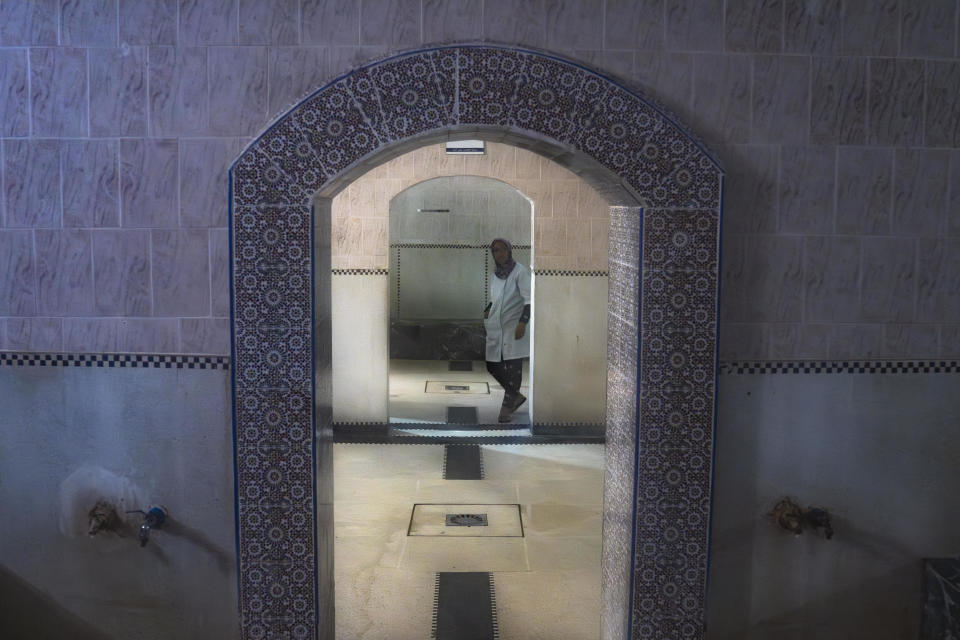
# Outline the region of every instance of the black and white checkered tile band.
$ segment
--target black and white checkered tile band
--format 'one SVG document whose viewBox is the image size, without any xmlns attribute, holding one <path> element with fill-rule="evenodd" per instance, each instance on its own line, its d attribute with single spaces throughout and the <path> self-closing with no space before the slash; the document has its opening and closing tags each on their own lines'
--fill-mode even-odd
<svg viewBox="0 0 960 640">
<path fill-rule="evenodd" d="M 720 375 L 757 374 L 905 374 L 928 373 L 960 373 L 960 361 L 954 360 L 851 360 L 847 361 L 744 361 L 720 362 Z"/>
<path fill-rule="evenodd" d="M 489 245 L 483 244 L 466 244 L 444 243 L 391 243 L 389 248 L 408 248 L 431 249 L 489 249 Z M 511 247 L 514 249 L 530 249 L 532 245 L 526 244 L 516 244 Z"/>
<path fill-rule="evenodd" d="M 229 356 L 172 355 L 168 354 L 121 354 L 117 353 L 105 354 L 49 353 L 0 351 L 0 366 L 70 367 L 128 368 L 203 369 L 229 370 L 230 362 Z"/>
<path fill-rule="evenodd" d="M 330 270 L 333 275 L 379 275 L 384 276 L 389 275 L 389 270 L 380 268 L 368 269 L 337 269 L 335 268 Z"/>
<path fill-rule="evenodd" d="M 793 374 L 880 374 L 960 373 L 960 360 L 860 360 L 838 361 L 821 360 L 817 361 L 720 361 L 719 371 L 720 375 Z M 162 354 L 78 353 L 59 353 L 0 351 L 0 366 L 78 367 L 121 368 L 174 368 L 228 370 L 230 362 L 229 356 Z M 349 422 L 336 424 L 355 426 L 381 425 L 373 422 L 366 423 Z M 591 423 L 562 423 L 564 425 L 587 426 L 598 426 Z M 348 270 L 367 273 L 387 270 Z M 543 423 L 550 426 L 561 423 Z"/>
<path fill-rule="evenodd" d="M 533 271 L 536 276 L 559 276 L 582 277 L 609 277 L 609 271 L 569 270 L 535 269 Z"/>
</svg>

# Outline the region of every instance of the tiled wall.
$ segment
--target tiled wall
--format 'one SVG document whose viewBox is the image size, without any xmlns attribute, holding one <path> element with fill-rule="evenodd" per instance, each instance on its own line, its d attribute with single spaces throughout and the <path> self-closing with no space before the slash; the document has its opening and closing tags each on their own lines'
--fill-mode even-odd
<svg viewBox="0 0 960 640">
<path fill-rule="evenodd" d="M 390 0 L 260 2 L 253 0 L 4 0 L 0 5 L 0 176 L 0 349 L 227 353 L 226 168 L 247 140 L 305 91 L 369 58 L 424 43 L 482 38 L 551 49 L 638 82 L 693 126 L 727 167 L 720 350 L 723 358 L 957 357 L 960 346 L 960 122 L 957 0 L 703 0 L 509 0 L 458 1 Z M 587 222 L 563 207 L 574 201 L 558 184 L 551 221 L 540 224 L 543 268 L 583 268 L 596 257 L 567 260 L 571 250 L 605 237 L 604 222 Z M 363 247 L 363 266 L 387 266 L 377 251 L 386 221 L 369 215 L 338 240 Z M 415 162 L 384 171 L 397 181 L 417 179 Z M 516 157 L 504 161 L 520 182 L 533 165 Z M 359 189 L 356 198 L 383 198 Z"/>
<path fill-rule="evenodd" d="M 506 239 L 515 245 L 531 245 L 532 208 L 529 200 L 514 188 L 499 180 L 474 176 L 447 176 L 421 182 L 410 189 L 403 191 L 390 202 L 390 246 L 398 244 L 455 244 L 476 246 L 486 251 L 492 239 L 499 237 Z"/>
<path fill-rule="evenodd" d="M 960 418 L 960 404 L 956 396 L 958 373 L 921 373 L 906 368 L 860 373 L 853 367 L 830 371 L 825 366 L 818 372 L 727 372 L 720 376 L 707 627 L 709 640 L 787 637 L 879 638 L 901 640 L 921 638 L 923 558 L 954 555 L 960 513 L 942 506 L 952 503 L 960 485 L 954 462 L 960 432 L 954 427 Z M 786 495 L 805 507 L 818 506 L 830 511 L 836 533 L 830 541 L 810 529 L 797 537 L 777 527 L 766 515 Z"/>
<path fill-rule="evenodd" d="M 236 638 L 239 622 L 234 523 L 234 478 L 229 359 L 90 356 L 58 361 L 30 355 L 0 360 L 0 387 L 3 398 L 0 503 L 19 515 L 0 524 L 1 635 L 5 638 L 41 637 L 48 634 L 63 638 Z M 89 536 L 90 510 L 101 499 L 115 506 L 128 535 L 105 531 Z M 161 504 L 169 513 L 165 526 L 152 532 L 146 547 L 139 547 L 135 532 L 144 516 L 124 510 L 144 509 Z"/>
<path fill-rule="evenodd" d="M 474 176 L 448 176 L 420 182 L 391 199 L 389 216 L 390 268 L 390 316 L 392 320 L 462 320 L 479 323 L 478 309 L 482 310 L 489 297 L 487 286 L 492 263 L 489 246 L 493 238 L 503 238 L 512 243 L 514 260 L 530 266 L 530 254 L 532 211 L 530 201 L 514 188 L 498 180 Z"/>
<path fill-rule="evenodd" d="M 357 299 L 348 292 L 355 287 L 368 304 L 364 308 L 376 317 L 386 316 L 387 298 L 367 295 L 377 289 L 376 276 L 362 271 L 396 267 L 388 262 L 391 205 L 413 185 L 429 186 L 425 181 L 444 176 L 479 176 L 501 180 L 533 201 L 534 268 L 538 271 L 566 271 L 580 274 L 550 275 L 538 280 L 534 313 L 535 331 L 534 356 L 541 365 L 534 368 L 533 386 L 541 391 L 533 395 L 534 419 L 540 422 L 567 423 L 597 423 L 603 420 L 606 323 L 603 315 L 596 312 L 605 302 L 609 225 L 609 205 L 586 181 L 549 159 L 510 145 L 487 141 L 484 156 L 446 155 L 444 144 L 428 145 L 393 159 L 360 177 L 332 200 L 332 268 L 354 272 L 334 274 L 334 292 L 345 300 Z M 357 315 L 335 304 L 333 313 L 334 343 L 334 416 L 338 422 L 387 421 L 387 378 L 381 364 L 369 365 L 387 350 L 384 324 L 363 320 L 363 329 L 356 329 Z M 526 262 L 527 249 L 519 252 L 521 260 Z M 437 237 L 430 240 L 450 242 L 450 238 Z M 556 345 L 564 345 L 563 353 L 556 353 Z M 388 288 L 395 305 L 394 286 Z M 399 236 L 401 243 L 411 237 Z M 474 308 L 482 309 L 482 300 Z"/>
<path fill-rule="evenodd" d="M 535 269 L 605 270 L 607 265 L 608 203 L 581 178 L 554 162 L 529 151 L 501 143 L 487 142 L 485 155 L 446 155 L 444 144 L 427 145 L 389 161 L 357 179 L 333 199 L 333 268 L 350 269 L 388 268 L 387 254 L 390 200 L 407 188 L 430 178 L 465 175 L 495 178 L 511 185 L 534 202 L 534 225 Z"/>
</svg>

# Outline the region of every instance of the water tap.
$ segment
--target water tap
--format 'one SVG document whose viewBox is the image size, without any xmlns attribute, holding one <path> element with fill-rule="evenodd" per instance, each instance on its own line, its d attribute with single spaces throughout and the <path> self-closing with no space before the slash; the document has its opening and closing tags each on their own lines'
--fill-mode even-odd
<svg viewBox="0 0 960 640">
<path fill-rule="evenodd" d="M 817 531 L 822 529 L 825 538 L 829 540 L 834 534 L 830 514 L 826 509 L 815 507 L 802 508 L 789 498 L 784 498 L 777 503 L 774 508 L 768 515 L 782 528 L 799 535 L 806 529 Z"/>
<path fill-rule="evenodd" d="M 143 513 L 144 519 L 139 529 L 138 538 L 141 547 L 145 546 L 149 540 L 151 530 L 161 528 L 166 518 L 166 513 L 164 509 L 155 505 L 145 512 L 141 510 L 126 511 L 129 513 Z"/>
</svg>

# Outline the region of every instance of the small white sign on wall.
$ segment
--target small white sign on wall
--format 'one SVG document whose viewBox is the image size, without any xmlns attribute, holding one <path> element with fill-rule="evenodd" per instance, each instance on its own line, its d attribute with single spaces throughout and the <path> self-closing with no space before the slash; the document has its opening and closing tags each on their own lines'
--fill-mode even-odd
<svg viewBox="0 0 960 640">
<path fill-rule="evenodd" d="M 464 140 L 460 141 L 450 141 L 446 142 L 445 150 L 447 154 L 483 154 L 485 150 L 484 145 L 484 141 L 480 140 Z"/>
</svg>

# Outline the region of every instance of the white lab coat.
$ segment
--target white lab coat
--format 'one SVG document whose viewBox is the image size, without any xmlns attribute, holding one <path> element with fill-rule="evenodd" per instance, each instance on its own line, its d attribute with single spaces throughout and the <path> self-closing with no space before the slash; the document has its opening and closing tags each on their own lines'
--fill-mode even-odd
<svg viewBox="0 0 960 640">
<path fill-rule="evenodd" d="M 514 337 L 515 330 L 525 305 L 531 303 L 531 275 L 527 267 L 518 262 L 506 279 L 501 279 L 492 273 L 490 277 L 490 297 L 492 305 L 484 322 L 486 331 L 486 360 L 494 362 L 529 357 L 531 332 L 529 322 L 524 337 L 518 340 Z"/>
</svg>

